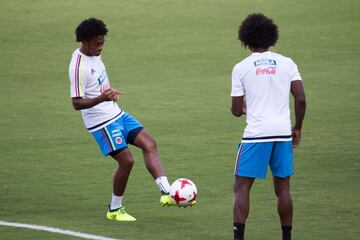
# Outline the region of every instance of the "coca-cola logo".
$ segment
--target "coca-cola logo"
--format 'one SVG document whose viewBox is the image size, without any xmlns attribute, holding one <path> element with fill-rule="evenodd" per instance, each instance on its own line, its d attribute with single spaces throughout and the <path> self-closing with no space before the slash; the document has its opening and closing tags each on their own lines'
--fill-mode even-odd
<svg viewBox="0 0 360 240">
<path fill-rule="evenodd" d="M 277 67 L 269 67 L 267 68 L 257 68 L 256 71 L 256 75 L 271 74 L 276 74 L 277 69 L 275 68 Z"/>
</svg>

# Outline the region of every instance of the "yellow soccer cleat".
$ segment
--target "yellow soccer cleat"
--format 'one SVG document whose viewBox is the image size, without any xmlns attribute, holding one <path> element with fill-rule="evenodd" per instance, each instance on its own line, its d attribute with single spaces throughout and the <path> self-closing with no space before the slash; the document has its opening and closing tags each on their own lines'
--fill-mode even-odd
<svg viewBox="0 0 360 240">
<path fill-rule="evenodd" d="M 196 205 L 196 200 L 195 200 L 191 202 L 186 205 L 182 204 L 180 205 L 179 203 L 178 207 L 180 208 L 181 207 L 185 208 L 190 207 L 192 207 Z"/>
<path fill-rule="evenodd" d="M 177 206 L 176 202 L 175 202 L 169 194 L 165 194 L 167 195 L 161 195 L 160 202 L 161 205 L 165 207 L 166 206 Z"/>
<path fill-rule="evenodd" d="M 109 209 L 106 215 L 107 219 L 111 220 L 122 221 L 137 221 L 135 220 L 137 219 L 130 215 L 125 212 L 125 208 L 123 207 L 120 208 L 115 210 L 111 210 Z"/>
</svg>

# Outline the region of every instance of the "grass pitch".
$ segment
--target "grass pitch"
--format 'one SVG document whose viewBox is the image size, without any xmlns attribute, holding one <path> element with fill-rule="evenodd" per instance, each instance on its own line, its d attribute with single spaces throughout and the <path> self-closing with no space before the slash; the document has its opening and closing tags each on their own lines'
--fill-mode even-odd
<svg viewBox="0 0 360 240">
<path fill-rule="evenodd" d="M 360 196 L 359 127 L 360 111 L 358 71 L 360 33 L 359 2 L 354 0 L 336 1 L 294 1 L 280 0 L 262 1 L 208 0 L 154 1 L 94 1 L 0 0 L 1 83 L 0 94 L 0 220 L 43 225 L 127 240 L 143 239 L 158 240 L 176 239 L 191 240 L 232 239 L 232 175 L 237 146 L 245 126 L 244 119 L 233 118 L 230 113 L 230 76 L 233 65 L 249 54 L 236 39 L 238 24 L 248 13 L 261 12 L 272 17 L 280 28 L 280 40 L 273 50 L 293 58 L 298 65 L 304 81 L 308 104 L 301 146 L 295 152 L 295 174 L 292 187 L 294 206 L 294 239 L 360 239 Z M 127 91 L 120 102 L 121 107 L 139 119 L 156 139 L 167 175 L 171 181 L 181 177 L 188 177 L 196 183 L 199 191 L 198 207 L 183 209 L 160 207 L 158 190 L 144 166 L 141 154 L 137 149 L 131 147 L 136 161 L 125 195 L 124 203 L 130 213 L 139 219 L 134 223 L 109 222 L 105 218 L 106 207 L 111 195 L 111 177 L 116 162 L 103 158 L 95 142 L 85 129 L 80 114 L 72 109 L 69 94 L 68 69 L 71 53 L 79 45 L 75 42 L 74 29 L 81 20 L 92 16 L 103 19 L 110 29 L 103 55 L 112 86 Z M 251 194 L 251 209 L 246 228 L 246 239 L 280 239 L 280 229 L 270 177 L 256 182 Z M 71 237 L 42 232 L 0 226 L 0 239 L 76 239 Z"/>
</svg>

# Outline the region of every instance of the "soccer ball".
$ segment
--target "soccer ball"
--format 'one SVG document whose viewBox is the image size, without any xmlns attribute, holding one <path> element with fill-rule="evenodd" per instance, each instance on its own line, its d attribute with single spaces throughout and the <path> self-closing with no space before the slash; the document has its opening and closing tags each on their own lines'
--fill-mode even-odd
<svg viewBox="0 0 360 240">
<path fill-rule="evenodd" d="M 170 194 L 172 198 L 177 205 L 184 207 L 191 205 L 195 200 L 197 196 L 197 189 L 195 184 L 189 179 L 184 178 L 180 178 L 180 179 L 175 180 L 172 184 L 170 188 Z"/>
</svg>

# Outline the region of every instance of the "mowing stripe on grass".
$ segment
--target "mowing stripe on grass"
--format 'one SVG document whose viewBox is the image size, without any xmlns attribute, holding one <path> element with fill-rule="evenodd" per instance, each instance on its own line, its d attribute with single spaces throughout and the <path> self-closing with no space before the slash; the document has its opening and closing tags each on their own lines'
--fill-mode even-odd
<svg viewBox="0 0 360 240">
<path fill-rule="evenodd" d="M 120 240 L 122 239 L 117 239 L 105 237 L 97 235 L 88 234 L 64 229 L 50 227 L 38 225 L 20 223 L 3 221 L 0 220 L 0 226 L 6 226 L 20 228 L 25 228 L 37 230 L 41 231 L 45 231 L 60 234 L 73 236 L 86 239 L 105 240 Z"/>
</svg>

